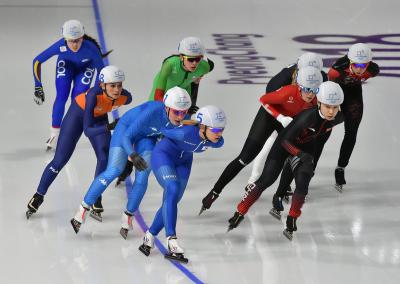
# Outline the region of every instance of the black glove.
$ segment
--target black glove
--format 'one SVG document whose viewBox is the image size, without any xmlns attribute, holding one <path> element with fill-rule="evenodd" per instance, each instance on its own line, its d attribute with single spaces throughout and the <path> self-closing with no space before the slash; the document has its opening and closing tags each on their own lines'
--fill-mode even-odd
<svg viewBox="0 0 400 284">
<path fill-rule="evenodd" d="M 218 193 L 213 190 L 212 189 L 202 201 L 203 207 L 205 209 L 209 209 L 215 200 L 219 197 L 219 193 Z"/>
<path fill-rule="evenodd" d="M 309 162 L 313 163 L 313 158 L 309 153 L 303 152 L 301 152 L 297 155 L 292 157 L 289 162 L 292 170 L 294 172 L 296 168 L 301 164 L 299 163 Z"/>
<path fill-rule="evenodd" d="M 113 122 L 106 125 L 107 130 L 111 131 L 112 130 L 114 129 L 116 125 L 119 120 L 119 118 L 118 118 L 113 121 Z"/>
<path fill-rule="evenodd" d="M 118 186 L 122 181 L 126 181 L 125 180 L 132 172 L 133 168 L 133 164 L 132 162 L 128 160 L 123 171 L 118 178 L 116 185 Z"/>
<path fill-rule="evenodd" d="M 199 109 L 199 107 L 194 105 L 195 106 L 191 106 L 188 111 L 188 114 L 192 114 L 196 113 Z"/>
<path fill-rule="evenodd" d="M 129 156 L 133 165 L 137 170 L 141 171 L 146 170 L 148 166 L 146 162 L 140 155 L 136 153 L 133 153 L 129 155 Z"/>
<path fill-rule="evenodd" d="M 45 100 L 45 95 L 43 89 L 43 87 L 41 86 L 37 86 L 39 87 L 35 87 L 34 97 L 34 101 L 35 101 L 37 105 L 42 105 Z"/>
</svg>

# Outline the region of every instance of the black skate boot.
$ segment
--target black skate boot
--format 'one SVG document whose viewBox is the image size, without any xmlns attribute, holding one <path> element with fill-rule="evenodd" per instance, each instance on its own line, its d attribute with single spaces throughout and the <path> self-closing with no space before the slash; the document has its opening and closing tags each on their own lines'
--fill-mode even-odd
<svg viewBox="0 0 400 284">
<path fill-rule="evenodd" d="M 101 197 L 99 197 L 96 202 L 97 203 L 93 204 L 90 208 L 91 209 L 90 213 L 90 216 L 94 219 L 100 222 L 102 222 L 102 217 L 101 213 L 104 212 L 104 208 L 103 208 L 101 200 Z"/>
<path fill-rule="evenodd" d="M 202 200 L 202 206 L 200 211 L 198 215 L 200 216 L 204 210 L 210 209 L 211 206 L 219 196 L 219 195 L 220 194 L 213 190 L 211 190 Z"/>
<path fill-rule="evenodd" d="M 282 202 L 282 198 L 275 194 L 274 194 L 272 202 L 273 206 L 269 213 L 274 217 L 279 220 L 281 220 L 281 211 L 285 210 L 284 209 Z"/>
<path fill-rule="evenodd" d="M 285 196 L 284 194 L 283 201 L 287 204 L 289 204 L 290 200 L 290 196 L 294 195 L 293 194 L 293 192 L 290 186 L 289 186 L 286 191 Z"/>
<path fill-rule="evenodd" d="M 244 216 L 238 212 L 237 211 L 233 214 L 235 215 L 228 220 L 229 224 L 227 232 L 228 232 L 235 228 L 241 223 L 244 218 Z"/>
<path fill-rule="evenodd" d="M 341 193 L 342 193 L 343 189 L 343 185 L 347 184 L 346 183 L 344 175 L 344 168 L 340 167 L 336 167 L 335 172 L 335 181 L 336 179 L 335 189 Z"/>
<path fill-rule="evenodd" d="M 283 232 L 284 236 L 290 240 L 294 239 L 293 238 L 293 232 L 296 231 L 297 231 L 296 221 L 297 219 L 296 217 L 288 216 L 287 217 L 286 224 L 286 228 Z"/>
<path fill-rule="evenodd" d="M 32 214 L 36 213 L 42 203 L 44 199 L 45 198 L 41 195 L 37 193 L 36 192 L 29 202 L 27 206 L 28 210 L 26 212 L 26 218 L 29 219 L 32 215 Z"/>
</svg>

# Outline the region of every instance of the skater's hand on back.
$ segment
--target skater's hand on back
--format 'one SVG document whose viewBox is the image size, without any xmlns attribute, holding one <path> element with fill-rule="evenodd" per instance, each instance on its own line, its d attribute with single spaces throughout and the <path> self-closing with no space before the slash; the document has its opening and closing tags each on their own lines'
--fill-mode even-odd
<svg viewBox="0 0 400 284">
<path fill-rule="evenodd" d="M 43 87 L 41 86 L 37 86 L 39 87 L 35 87 L 34 98 L 35 103 L 38 105 L 42 105 L 45 100 L 45 95 L 43 89 Z"/>
</svg>

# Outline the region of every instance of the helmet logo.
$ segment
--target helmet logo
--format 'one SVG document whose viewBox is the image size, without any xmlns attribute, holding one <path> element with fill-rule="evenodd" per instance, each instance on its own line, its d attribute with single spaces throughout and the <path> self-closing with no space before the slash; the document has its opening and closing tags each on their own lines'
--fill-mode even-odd
<svg viewBox="0 0 400 284">
<path fill-rule="evenodd" d="M 317 83 L 318 82 L 320 81 L 318 80 L 316 74 L 311 74 L 307 76 L 307 82 L 313 84 Z"/>
<path fill-rule="evenodd" d="M 223 122 L 225 120 L 225 116 L 223 112 L 219 112 L 217 113 L 216 114 L 215 120 L 216 119 L 218 121 Z"/>
<path fill-rule="evenodd" d="M 328 95 L 328 99 L 331 103 L 335 103 L 338 102 L 340 98 L 339 99 L 339 95 L 335 92 L 333 93 L 329 93 Z"/>
<path fill-rule="evenodd" d="M 201 53 L 201 49 L 199 45 L 196 43 L 192 43 L 190 44 L 189 45 L 189 50 L 190 50 L 194 53 L 199 53 L 199 54 Z"/>
<path fill-rule="evenodd" d="M 124 72 L 120 70 L 118 70 L 114 72 L 114 74 L 117 79 L 122 79 L 120 80 L 124 79 Z"/>
</svg>

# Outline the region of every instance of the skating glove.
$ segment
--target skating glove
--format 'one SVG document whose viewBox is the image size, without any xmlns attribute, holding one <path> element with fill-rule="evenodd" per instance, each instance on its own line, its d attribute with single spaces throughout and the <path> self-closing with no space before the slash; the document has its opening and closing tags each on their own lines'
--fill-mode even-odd
<svg viewBox="0 0 400 284">
<path fill-rule="evenodd" d="M 209 209 L 215 200 L 219 197 L 219 193 L 218 193 L 213 190 L 212 189 L 202 201 L 203 207 L 203 208 L 208 209 Z"/>
<path fill-rule="evenodd" d="M 38 105 L 42 105 L 45 100 L 45 95 L 43 89 L 43 87 L 41 86 L 37 86 L 39 87 L 35 87 L 34 98 L 35 103 Z"/>
<path fill-rule="evenodd" d="M 133 168 L 133 164 L 132 162 L 128 160 L 126 165 L 125 166 L 124 170 L 120 175 L 118 178 L 117 183 L 117 185 L 126 179 L 132 172 Z"/>
<path fill-rule="evenodd" d="M 192 114 L 196 113 L 199 109 L 199 107 L 194 105 L 195 106 L 191 106 L 188 111 L 188 114 Z"/>
<path fill-rule="evenodd" d="M 301 152 L 297 155 L 292 157 L 289 162 L 292 170 L 294 172 L 296 168 L 301 164 L 299 163 L 309 162 L 313 163 L 313 157 L 309 154 L 305 152 Z"/>
<path fill-rule="evenodd" d="M 113 121 L 113 122 L 106 125 L 107 130 L 111 131 L 112 130 L 114 129 L 116 125 L 119 120 L 119 118 L 118 118 Z"/>
<path fill-rule="evenodd" d="M 131 161 L 133 165 L 137 170 L 141 171 L 146 170 L 148 166 L 146 162 L 140 155 L 136 153 L 133 153 L 129 155 Z"/>
<path fill-rule="evenodd" d="M 279 114 L 276 119 L 281 123 L 283 127 L 286 127 L 293 119 L 292 117 L 281 115 L 283 114 Z"/>
</svg>

